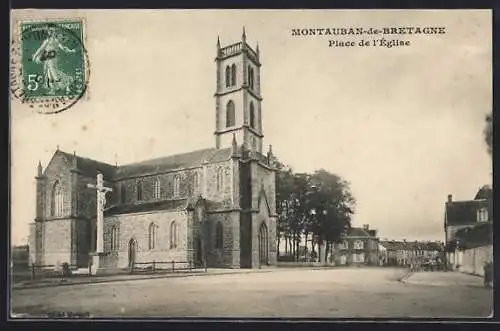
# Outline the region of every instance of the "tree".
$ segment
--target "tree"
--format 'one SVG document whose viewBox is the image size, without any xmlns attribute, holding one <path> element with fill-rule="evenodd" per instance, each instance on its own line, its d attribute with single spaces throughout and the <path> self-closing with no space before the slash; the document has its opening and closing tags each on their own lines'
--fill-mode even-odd
<svg viewBox="0 0 500 331">
<path fill-rule="evenodd" d="M 327 242 L 327 250 L 333 243 L 341 240 L 343 235 L 350 227 L 351 216 L 354 212 L 355 200 L 351 194 L 349 184 L 339 176 L 323 170 L 318 170 L 314 174 L 300 173 L 294 173 L 290 167 L 278 162 L 277 187 L 277 207 L 278 217 L 277 234 L 278 248 L 282 237 L 286 241 L 285 249 L 287 255 L 291 254 L 296 261 L 299 257 L 299 245 L 303 235 L 307 246 L 309 235 L 312 235 L 312 251 L 315 252 L 315 247 Z"/>
<path fill-rule="evenodd" d="M 311 228 L 319 243 L 326 243 L 326 250 L 325 255 L 326 257 L 333 244 L 342 240 L 344 235 L 351 226 L 351 217 L 354 212 L 356 202 L 351 192 L 349 183 L 336 174 L 330 173 L 322 169 L 315 172 L 311 177 L 311 181 L 313 189 L 309 196 L 309 202 L 311 210 L 314 210 Z"/>
<path fill-rule="evenodd" d="M 485 141 L 487 146 L 487 150 L 488 154 L 492 155 L 492 146 L 493 142 L 492 141 L 493 137 L 492 118 L 492 114 L 488 114 L 485 118 L 486 123 L 485 127 L 483 131 Z"/>
</svg>

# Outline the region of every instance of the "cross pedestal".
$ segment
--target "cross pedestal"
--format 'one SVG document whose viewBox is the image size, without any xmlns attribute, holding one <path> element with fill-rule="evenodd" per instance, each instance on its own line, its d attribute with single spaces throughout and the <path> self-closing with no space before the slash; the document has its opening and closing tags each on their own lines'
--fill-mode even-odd
<svg viewBox="0 0 500 331">
<path fill-rule="evenodd" d="M 91 268 L 90 270 L 92 275 L 97 275 L 106 273 L 107 267 L 105 259 L 106 253 L 102 253 L 94 252 L 92 255 Z"/>
</svg>

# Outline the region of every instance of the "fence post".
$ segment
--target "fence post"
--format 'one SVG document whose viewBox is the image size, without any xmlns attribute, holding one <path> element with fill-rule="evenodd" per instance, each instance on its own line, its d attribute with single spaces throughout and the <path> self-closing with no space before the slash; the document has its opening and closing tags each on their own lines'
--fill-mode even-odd
<svg viewBox="0 0 500 331">
<path fill-rule="evenodd" d="M 190 272 L 192 269 L 192 260 L 190 259 L 188 263 L 189 263 L 188 265 Z"/>
<path fill-rule="evenodd" d="M 156 269 L 155 266 L 155 262 L 153 259 L 152 268 L 153 273 L 155 273 Z"/>
<path fill-rule="evenodd" d="M 206 273 L 207 271 L 207 266 L 206 259 L 204 259 L 204 269 Z"/>
<path fill-rule="evenodd" d="M 172 272 L 176 271 L 175 270 L 175 261 L 172 260 Z"/>
<path fill-rule="evenodd" d="M 34 280 L 36 276 L 35 271 L 35 265 L 33 262 L 31 268 L 32 269 L 31 272 L 32 280 Z"/>
</svg>

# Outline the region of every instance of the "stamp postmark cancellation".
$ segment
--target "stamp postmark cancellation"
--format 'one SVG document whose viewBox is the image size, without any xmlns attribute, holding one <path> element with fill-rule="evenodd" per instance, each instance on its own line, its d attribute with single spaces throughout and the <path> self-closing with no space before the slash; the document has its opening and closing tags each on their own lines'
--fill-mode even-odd
<svg viewBox="0 0 500 331">
<path fill-rule="evenodd" d="M 21 21 L 18 27 L 18 36 L 12 40 L 11 59 L 11 90 L 12 96 L 40 113 L 48 114 L 57 113 L 70 108 L 80 100 L 84 94 L 88 85 L 89 73 L 89 65 L 88 56 L 84 44 L 84 25 L 82 19 L 73 19 L 69 20 L 31 21 Z"/>
</svg>

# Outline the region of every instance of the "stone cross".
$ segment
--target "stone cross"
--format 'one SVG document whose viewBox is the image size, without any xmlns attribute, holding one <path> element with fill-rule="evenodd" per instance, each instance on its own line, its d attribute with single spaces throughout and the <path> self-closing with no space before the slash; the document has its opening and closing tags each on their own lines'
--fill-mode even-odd
<svg viewBox="0 0 500 331">
<path fill-rule="evenodd" d="M 103 251 L 104 231 L 103 227 L 104 215 L 104 209 L 106 201 L 106 197 L 105 196 L 107 192 L 111 192 L 113 188 L 109 188 L 104 186 L 103 176 L 100 172 L 97 175 L 97 185 L 87 184 L 87 187 L 97 190 L 97 234 L 96 253 L 102 253 Z"/>
</svg>

